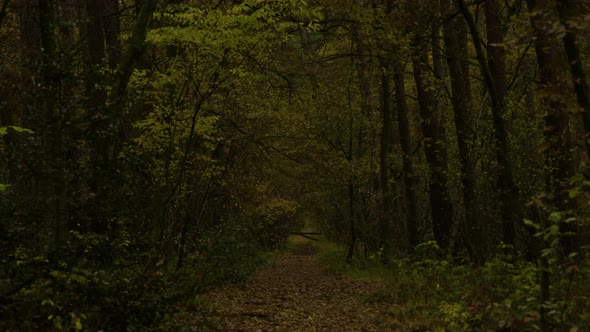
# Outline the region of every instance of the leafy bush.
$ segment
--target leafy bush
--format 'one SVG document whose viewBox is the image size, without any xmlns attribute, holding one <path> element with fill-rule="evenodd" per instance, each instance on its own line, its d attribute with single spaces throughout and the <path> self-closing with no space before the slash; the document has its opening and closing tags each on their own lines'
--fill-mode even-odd
<svg viewBox="0 0 590 332">
<path fill-rule="evenodd" d="M 590 327 L 590 281 L 590 267 L 587 261 L 572 265 L 554 265 L 551 269 L 551 299 L 545 303 L 541 301 L 539 281 L 541 268 L 533 262 L 515 260 L 509 256 L 499 255 L 481 266 L 459 264 L 445 260 L 440 255 L 427 251 L 433 244 L 420 245 L 412 256 L 391 259 L 388 268 L 381 266 L 377 257 L 366 263 L 353 262 L 350 266 L 343 262 L 344 252 L 342 247 L 322 244 L 321 260 L 330 270 L 348 277 L 371 279 L 381 278 L 387 285 L 381 292 L 369 296 L 366 301 L 384 303 L 390 305 L 389 315 L 397 321 L 407 322 L 406 326 L 416 326 L 433 330 L 442 329 L 453 331 L 494 330 L 508 328 L 519 330 L 537 330 L 541 327 L 542 314 L 546 316 L 549 326 L 558 329 L 578 328 L 582 329 Z"/>
<path fill-rule="evenodd" d="M 231 282 L 243 281 L 266 261 L 253 240 L 243 236 L 243 231 L 238 225 L 226 225 L 211 230 L 194 242 L 195 250 L 191 252 L 182 269 L 170 268 L 163 259 L 152 265 L 142 262 L 143 258 L 158 255 L 152 252 L 141 254 L 126 242 L 110 246 L 111 257 L 118 257 L 115 265 L 110 264 L 110 259 L 104 259 L 104 264 L 97 260 L 77 259 L 77 265 L 70 264 L 75 260 L 69 258 L 76 254 L 77 245 L 73 243 L 54 257 L 64 257 L 55 261 L 46 257 L 30 257 L 24 249 L 14 253 L 18 259 L 12 260 L 10 268 L 11 280 L 3 279 L 1 286 L 3 296 L 0 311 L 5 318 L 0 325 L 0 329 L 8 331 L 33 330 L 86 330 L 90 329 L 144 331 L 152 329 L 166 331 L 172 330 L 172 326 L 181 326 L 187 318 L 183 312 L 190 306 L 191 322 L 201 319 L 205 322 L 205 317 L 201 315 L 199 304 L 194 302 L 196 295 L 212 287 Z M 78 234 L 78 241 L 85 244 L 86 257 L 95 257 L 98 251 L 105 251 L 102 247 L 91 243 L 105 244 L 97 234 Z M 14 294 L 8 293 L 11 287 L 15 289 Z"/>
<path fill-rule="evenodd" d="M 540 328 L 542 309 L 546 314 L 551 326 L 560 328 L 569 327 L 584 328 L 588 326 L 588 318 L 583 314 L 590 311 L 587 281 L 588 265 L 584 266 L 585 278 L 580 274 L 568 279 L 557 271 L 553 271 L 552 297 L 550 302 L 541 303 L 538 281 L 539 269 L 535 264 L 526 262 L 512 263 L 500 257 L 492 260 L 481 267 L 474 267 L 452 264 L 443 260 L 428 260 L 414 261 L 406 259 L 395 260 L 387 289 L 379 300 L 391 303 L 411 303 L 424 309 L 411 315 L 412 319 L 430 321 L 433 325 L 451 330 L 484 330 L 506 328 L 533 330 Z M 572 296 L 572 288 L 581 291 L 576 296 Z"/>
</svg>

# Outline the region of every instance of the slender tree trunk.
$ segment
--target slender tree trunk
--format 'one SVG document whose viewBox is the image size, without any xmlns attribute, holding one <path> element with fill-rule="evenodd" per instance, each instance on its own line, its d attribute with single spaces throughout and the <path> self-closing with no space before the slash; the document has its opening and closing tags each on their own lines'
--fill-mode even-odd
<svg viewBox="0 0 590 332">
<path fill-rule="evenodd" d="M 410 133 L 410 124 L 406 99 L 405 88 L 404 67 L 400 60 L 395 57 L 394 65 L 395 100 L 398 117 L 398 122 L 400 138 L 400 144 L 403 156 L 403 176 L 405 185 L 404 190 L 404 199 L 406 211 L 406 224 L 408 244 L 411 249 L 418 245 L 417 208 L 416 184 L 413 166 Z"/>
<path fill-rule="evenodd" d="M 390 59 L 384 56 L 380 56 L 379 61 L 381 69 L 381 128 L 382 126 L 379 156 L 379 161 L 381 211 L 379 222 L 380 234 L 380 246 L 383 250 L 382 255 L 382 262 L 387 265 L 389 262 L 389 257 L 391 250 L 391 244 L 390 239 L 393 220 L 392 198 L 390 184 L 390 178 L 389 174 L 391 165 L 390 156 L 393 144 L 393 129 L 390 81 L 391 69 Z M 393 0 L 386 0 L 385 16 L 389 15 L 392 12 Z"/>
<path fill-rule="evenodd" d="M 491 101 L 495 143 L 495 154 L 499 165 L 497 183 L 499 195 L 504 243 L 516 248 L 516 225 L 522 215 L 518 189 L 515 183 L 513 173 L 513 167 L 510 161 L 510 152 L 508 126 L 506 115 L 506 74 L 505 53 L 503 44 L 504 40 L 501 13 L 501 4 L 499 0 L 488 0 L 485 6 L 486 24 L 486 30 L 488 41 L 488 52 L 487 57 L 483 48 L 483 42 L 480 38 L 476 23 L 463 0 L 458 0 L 459 7 L 467 23 L 471 33 L 476 51 L 477 57 Z"/>
<path fill-rule="evenodd" d="M 381 202 L 380 233 L 381 237 L 380 241 L 380 245 L 383 249 L 383 262 L 387 264 L 390 251 L 390 232 L 392 221 L 392 200 L 389 183 L 389 176 L 390 164 L 389 155 L 391 150 L 393 133 L 391 113 L 391 102 L 389 68 L 385 59 L 382 63 L 381 86 L 382 110 L 382 125 L 380 151 L 380 178 Z"/>
<path fill-rule="evenodd" d="M 307 28 L 301 25 L 300 30 L 300 36 L 304 55 L 308 60 L 313 58 L 314 54 L 313 48 L 311 42 L 309 41 Z M 308 78 L 311 84 L 312 92 L 311 98 L 315 100 L 319 86 L 318 81 L 316 76 L 318 64 L 314 62 L 310 70 L 307 66 L 304 73 Z"/>
<path fill-rule="evenodd" d="M 105 137 L 108 132 L 109 115 L 106 111 L 106 91 L 102 88 L 100 71 L 105 57 L 103 22 L 103 1 L 91 0 L 86 0 L 84 15 L 86 22 L 84 29 L 86 42 L 86 55 L 84 65 L 86 73 L 86 79 L 85 79 L 88 115 L 91 124 L 89 133 L 93 142 L 92 157 L 92 175 L 90 183 L 91 190 L 95 193 L 97 198 L 94 202 L 101 202 L 103 198 L 102 191 L 106 168 L 106 160 L 108 157 L 108 148 L 105 142 Z M 98 206 L 94 209 L 100 209 Z M 95 214 L 100 212 L 96 210 Z"/>
<path fill-rule="evenodd" d="M 451 13 L 455 10 L 450 1 L 441 0 L 441 12 L 444 22 L 443 26 L 444 40 L 446 48 L 446 55 L 451 81 L 451 102 L 454 112 L 454 119 L 456 128 L 461 167 L 461 173 L 462 195 L 464 207 L 464 239 L 472 260 L 479 261 L 484 257 L 478 244 L 482 242 L 480 229 L 475 212 L 477 193 L 475 189 L 475 169 L 471 156 L 471 146 L 475 139 L 475 133 L 471 125 L 471 116 L 469 110 L 469 104 L 471 99 L 468 68 L 465 49 L 459 41 L 465 38 L 464 31 L 460 17 L 450 18 Z"/>
<path fill-rule="evenodd" d="M 87 17 L 86 37 L 87 41 L 87 57 L 89 74 L 92 75 L 89 84 L 93 84 L 98 83 L 96 77 L 94 77 L 96 70 L 102 63 L 105 58 L 105 37 L 103 27 L 103 22 L 104 10 L 103 1 L 87 0 L 86 3 L 86 8 L 85 12 Z M 103 92 L 97 97 L 105 98 Z M 94 91 L 94 87 L 90 87 L 91 91 Z"/>
<path fill-rule="evenodd" d="M 487 25 L 488 51 L 487 64 L 490 69 L 486 71 L 488 90 L 492 99 L 492 111 L 496 144 L 496 156 L 500 166 L 498 180 L 498 188 L 500 188 L 500 203 L 504 243 L 513 246 L 516 250 L 516 227 L 522 218 L 522 209 L 519 191 L 515 183 L 513 172 L 514 168 L 509 158 L 511 154 L 509 131 L 506 112 L 506 99 L 507 91 L 504 40 L 504 29 L 502 25 L 502 6 L 500 0 L 490 0 L 485 3 L 485 13 Z M 480 64 L 484 69 L 485 63 L 481 58 Z M 481 49 L 477 53 L 484 54 Z M 481 47 L 481 43 L 476 44 Z"/>
<path fill-rule="evenodd" d="M 19 0 L 19 11 L 18 9 L 20 38 L 24 43 L 21 53 L 21 58 L 25 65 L 22 70 L 22 77 L 23 91 L 27 91 L 31 93 L 23 96 L 23 104 L 30 105 L 35 105 L 39 101 L 32 96 L 37 93 L 37 88 L 35 79 L 41 60 L 41 40 L 40 35 L 41 31 L 39 24 L 38 1 L 32 0 Z M 44 128 L 44 124 L 40 122 L 40 117 L 33 115 L 28 107 L 22 107 L 23 121 L 22 125 L 26 128 Z M 39 133 L 43 137 L 43 133 Z M 39 123 L 34 122 L 39 120 Z"/>
<path fill-rule="evenodd" d="M 436 79 L 439 80 L 443 79 L 444 71 L 444 61 L 442 51 L 443 44 L 441 43 L 442 39 L 441 35 L 440 18 L 440 10 L 438 14 L 433 20 L 433 22 L 431 25 L 431 39 L 432 47 L 431 45 L 432 55 L 432 64 L 433 74 Z M 438 109 L 438 102 L 433 105 Z M 432 3 L 436 3 L 440 0 L 436 0 Z M 441 126 L 441 129 L 444 130 L 444 126 Z"/>
<path fill-rule="evenodd" d="M 146 0 L 139 3 L 137 21 L 133 29 L 128 45 L 127 49 L 121 57 L 120 61 L 117 67 L 115 79 L 112 85 L 112 90 L 108 98 L 109 104 L 109 114 L 112 127 L 119 128 L 118 135 L 110 135 L 105 143 L 109 150 L 116 145 L 115 141 L 120 135 L 122 119 L 123 102 L 126 95 L 127 87 L 133 71 L 140 61 L 144 53 L 145 45 L 145 39 L 157 4 L 157 0 Z"/>
<path fill-rule="evenodd" d="M 566 31 L 563 38 L 563 42 L 568 61 L 569 61 L 570 70 L 578 104 L 583 110 L 583 125 L 587 137 L 590 133 L 590 97 L 588 89 L 588 85 L 579 48 L 576 41 L 576 35 L 569 21 L 574 18 L 575 14 L 579 9 L 576 0 L 559 0 L 558 5 L 559 13 L 561 24 L 565 27 Z M 586 152 L 590 157 L 590 144 L 583 143 L 586 148 Z"/>
<path fill-rule="evenodd" d="M 103 21 L 104 27 L 104 32 L 106 44 L 106 49 L 108 56 L 108 61 L 110 69 L 115 69 L 120 62 L 121 46 L 119 38 L 121 30 L 119 7 L 120 0 L 104 0 L 105 6 L 104 10 L 105 18 Z"/>
<path fill-rule="evenodd" d="M 65 173 L 65 166 L 63 158 L 63 138 L 62 115 L 57 104 L 60 93 L 60 78 L 57 72 L 57 44 L 55 39 L 54 20 L 54 2 L 50 0 L 39 0 L 39 22 L 42 51 L 42 67 L 41 72 L 43 93 L 41 103 L 48 130 L 46 142 L 46 147 L 50 158 L 49 162 L 53 168 L 50 175 L 52 189 L 53 211 L 49 213 L 53 220 L 54 242 L 55 249 L 61 247 L 67 240 L 66 192 Z"/>
<path fill-rule="evenodd" d="M 346 257 L 346 262 L 350 264 L 352 262 L 353 258 L 357 239 L 355 218 L 354 201 L 354 185 L 352 181 L 353 180 L 349 180 L 348 187 L 348 206 L 349 228 L 350 226 L 349 233 L 349 244 Z"/>
<path fill-rule="evenodd" d="M 117 110 L 116 115 L 120 113 L 122 99 L 126 94 L 127 86 L 132 73 L 136 65 L 143 53 L 145 45 L 145 40 L 150 23 L 156 6 L 157 0 L 145 0 L 140 3 L 138 18 L 129 41 L 129 45 L 117 68 L 117 73 L 113 87 L 113 91 L 110 97 L 110 103 L 115 110 Z"/>
<path fill-rule="evenodd" d="M 364 184 L 359 185 L 359 202 L 357 211 L 355 211 L 357 216 L 357 222 L 365 221 L 364 228 L 359 225 L 358 230 L 370 227 L 366 222 L 370 217 L 372 220 L 375 215 L 374 197 L 379 181 L 379 176 L 375 169 L 376 152 L 378 147 L 376 127 L 374 111 L 372 85 L 367 72 L 367 66 L 366 59 L 360 58 L 357 62 L 357 68 L 362 117 L 359 128 L 358 147 L 357 158 L 368 157 L 369 168 L 365 173 L 369 180 Z M 369 243 L 369 238 L 363 237 L 360 231 L 357 237 L 372 247 L 376 247 L 376 242 Z M 361 43 L 358 43 L 358 53 L 370 51 L 361 49 Z"/>
<path fill-rule="evenodd" d="M 348 83 L 347 89 L 348 109 L 349 113 L 348 120 L 348 154 L 347 159 L 350 170 L 350 173 L 348 177 L 348 201 L 349 235 L 349 246 L 346 259 L 347 263 L 351 263 L 353 258 L 357 239 L 356 228 L 355 201 L 355 180 L 356 176 L 353 165 L 356 161 L 356 155 L 354 145 L 354 139 L 355 135 L 354 124 L 355 120 L 354 113 L 354 109 L 352 103 L 352 78 Z M 354 68 L 354 59 L 351 57 L 351 70 L 350 77 L 353 78 Z M 356 152 L 361 153 L 360 148 Z"/>
<path fill-rule="evenodd" d="M 431 207 L 431 216 L 434 236 L 437 243 L 442 250 L 448 249 L 450 241 L 450 233 L 453 217 L 453 209 L 450 199 L 448 188 L 447 170 L 445 142 L 442 138 L 441 131 L 442 121 L 437 119 L 436 110 L 436 101 L 432 92 L 434 88 L 426 76 L 428 59 L 428 55 L 426 49 L 418 51 L 418 55 L 413 59 L 413 72 L 417 93 L 421 119 L 421 128 L 424 136 L 425 156 L 430 168 L 429 191 L 429 195 Z"/>
</svg>

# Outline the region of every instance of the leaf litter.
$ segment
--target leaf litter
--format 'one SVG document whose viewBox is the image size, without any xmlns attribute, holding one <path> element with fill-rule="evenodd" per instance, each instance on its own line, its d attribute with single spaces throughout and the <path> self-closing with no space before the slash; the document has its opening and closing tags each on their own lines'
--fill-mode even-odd
<svg viewBox="0 0 590 332">
<path fill-rule="evenodd" d="M 315 247 L 307 242 L 295 246 L 290 253 L 279 256 L 269 268 L 259 271 L 251 281 L 240 285 L 231 285 L 212 291 L 209 295 L 209 318 L 219 321 L 219 331 L 391 331 L 404 330 L 399 323 L 387 318 L 389 305 L 369 301 L 370 297 L 381 291 L 384 286 L 381 282 L 346 279 L 326 270 L 318 261 Z"/>
</svg>

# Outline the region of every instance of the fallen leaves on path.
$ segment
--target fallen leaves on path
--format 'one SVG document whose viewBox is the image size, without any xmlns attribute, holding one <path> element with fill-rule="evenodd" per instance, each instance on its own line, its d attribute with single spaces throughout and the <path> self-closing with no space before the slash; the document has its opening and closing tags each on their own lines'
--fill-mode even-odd
<svg viewBox="0 0 590 332">
<path fill-rule="evenodd" d="M 321 266 L 314 255 L 315 249 L 311 244 L 298 244 L 291 253 L 280 256 L 271 267 L 259 272 L 253 280 L 243 285 L 231 285 L 210 293 L 210 317 L 219 320 L 225 331 L 382 331 L 395 330 L 392 326 L 388 326 L 382 318 L 387 310 L 386 305 L 367 302 L 368 298 L 383 288 L 380 283 L 374 282 L 343 279 L 328 272 Z"/>
</svg>

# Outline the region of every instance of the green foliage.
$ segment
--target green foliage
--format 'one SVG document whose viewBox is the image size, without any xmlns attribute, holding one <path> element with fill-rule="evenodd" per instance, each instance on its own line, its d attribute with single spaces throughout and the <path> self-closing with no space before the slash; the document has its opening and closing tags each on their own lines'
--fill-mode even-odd
<svg viewBox="0 0 590 332">
<path fill-rule="evenodd" d="M 265 256 L 261 251 L 256 242 L 256 239 L 250 236 L 245 225 L 241 224 L 227 224 L 220 227 L 210 230 L 203 240 L 199 242 L 193 254 L 188 257 L 187 262 L 189 266 L 186 271 L 189 282 L 193 278 L 195 295 L 211 287 L 217 286 L 227 283 L 232 283 L 244 281 L 258 268 L 266 262 Z"/>
<path fill-rule="evenodd" d="M 23 285 L 1 305 L 0 310 L 7 319 L 2 328 L 9 331 L 28 329 L 53 330 L 69 329 L 76 330 L 99 328 L 110 330 L 125 326 L 128 331 L 144 331 L 147 327 L 162 324 L 168 319 L 178 318 L 180 307 L 191 305 L 197 295 L 210 288 L 230 282 L 240 282 L 247 278 L 267 260 L 239 225 L 227 225 L 207 232 L 195 244 L 195 250 L 188 256 L 184 268 L 168 272 L 163 261 L 154 263 L 154 267 L 148 271 L 134 264 L 129 265 L 129 259 L 134 259 L 133 254 L 138 248 L 131 248 L 125 243 L 108 248 L 112 255 L 119 253 L 121 261 L 113 266 L 106 264 L 102 267 L 96 266 L 96 261 L 90 261 L 84 266 L 71 266 L 69 262 L 60 261 L 58 266 L 50 266 L 48 260 L 41 257 L 28 258 L 21 252 L 13 267 L 9 267 L 12 275 L 31 280 L 28 284 Z M 78 235 L 79 240 L 85 242 L 84 249 L 89 251 L 100 250 L 87 244 L 104 242 L 94 240 L 92 235 Z M 3 281 L 0 290 L 5 295 L 13 286 Z M 198 313 L 201 309 L 192 305 L 193 310 Z"/>
<path fill-rule="evenodd" d="M 3 127 L 0 127 L 0 137 L 8 134 L 9 130 L 14 130 L 15 132 L 22 133 L 27 133 L 31 134 L 34 133 L 33 131 L 28 129 L 16 126 L 7 126 Z"/>
<path fill-rule="evenodd" d="M 388 289 L 376 298 L 389 303 L 410 303 L 421 308 L 418 314 L 414 313 L 408 316 L 418 320 L 422 319 L 432 321 L 432 328 L 441 327 L 452 330 L 482 330 L 506 328 L 527 329 L 539 329 L 541 317 L 540 307 L 545 309 L 553 326 L 574 326 L 582 329 L 588 326 L 580 318 L 588 309 L 587 305 L 574 299 L 569 292 L 571 286 L 587 292 L 587 286 L 582 278 L 573 284 L 567 279 L 559 279 L 553 286 L 554 297 L 550 303 L 541 304 L 538 282 L 539 270 L 534 264 L 524 262 L 517 265 L 499 257 L 487 263 L 480 268 L 473 268 L 444 261 L 433 260 L 410 261 L 396 260 Z"/>
<path fill-rule="evenodd" d="M 388 267 L 379 264 L 385 252 L 378 223 L 383 217 L 380 197 L 378 141 L 382 132 L 380 118 L 381 80 L 392 75 L 384 65 L 393 56 L 407 63 L 408 74 L 415 55 L 414 38 L 428 41 L 419 47 L 431 48 L 428 27 L 409 20 L 406 4 L 395 5 L 395 15 L 386 14 L 383 7 L 342 1 L 243 1 L 160 3 L 144 45 L 130 45 L 128 31 L 135 30 L 129 1 L 107 1 L 122 11 L 103 15 L 115 27 L 99 27 L 96 37 L 85 24 L 93 21 L 90 10 L 80 12 L 70 1 L 53 1 L 56 20 L 40 31 L 35 17 L 49 20 L 52 13 L 37 14 L 38 6 L 9 6 L 6 23 L 0 29 L 0 76 L 9 82 L 0 87 L 0 305 L 0 330 L 85 330 L 170 331 L 198 325 L 219 329 L 203 315 L 199 295 L 212 288 L 245 280 L 267 261 L 262 251 L 281 248 L 303 212 L 328 239 L 346 244 L 356 230 L 353 263 L 344 265 L 345 248 L 323 241 L 319 243 L 322 261 L 333 272 L 347 277 L 386 281 L 388 288 L 366 300 L 387 303 L 396 320 L 456 330 L 512 328 L 537 329 L 543 319 L 556 328 L 588 328 L 588 263 L 575 256 L 565 257 L 560 243 L 568 236 L 561 226 L 584 223 L 590 184 L 581 172 L 570 181 L 566 196 L 583 207 L 568 211 L 542 206 L 545 219 L 524 221 L 534 232 L 530 243 L 539 246 L 533 264 L 500 255 L 479 267 L 457 264 L 431 240 L 416 247 L 408 257 L 393 257 Z M 508 68 L 515 73 L 508 103 L 517 184 L 524 198 L 537 193 L 544 187 L 543 151 L 530 146 L 543 140 L 544 114 L 529 114 L 545 95 L 569 98 L 561 91 L 544 91 L 538 98 L 529 92 L 534 61 L 526 54 L 529 16 L 514 15 L 515 37 L 507 41 Z M 454 244 L 481 240 L 481 250 L 493 252 L 498 232 L 495 179 L 498 169 L 485 93 L 466 97 L 475 116 L 472 166 L 477 177 L 479 225 L 486 239 L 470 239 L 470 231 L 458 228 Z M 449 148 L 449 185 L 458 225 L 462 206 L 460 180 L 462 176 L 451 109 L 448 78 L 428 75 L 437 105 L 437 119 L 409 118 L 415 166 L 416 180 L 433 175 L 424 155 L 419 121 L 443 123 Z M 423 239 L 431 239 L 425 181 L 420 180 L 417 190 L 420 205 L 419 228 Z M 398 188 L 403 157 L 395 147 L 389 153 L 392 192 Z M 137 65 L 116 69 L 121 50 L 138 50 L 132 59 Z M 540 299 L 539 275 L 549 273 L 551 298 Z M 388 236 L 402 239 L 407 225 L 396 223 Z M 118 91 L 121 73 L 133 73 L 122 91 Z M 53 39 L 51 52 L 38 44 Z M 409 109 L 417 110 L 419 102 L 408 100 Z M 407 84 L 408 95 L 414 95 L 415 86 Z M 473 79 L 473 92 L 482 87 Z M 104 38 L 95 44 L 91 37 Z"/>
<path fill-rule="evenodd" d="M 383 281 L 387 287 L 365 300 L 390 305 L 389 317 L 404 324 L 405 328 L 419 328 L 431 330 L 441 329 L 455 331 L 492 330 L 507 328 L 522 330 L 538 330 L 541 322 L 541 310 L 545 311 L 551 326 L 558 328 L 576 328 L 580 330 L 590 327 L 588 317 L 590 289 L 588 285 L 590 266 L 587 261 L 565 266 L 552 265 L 551 270 L 553 283 L 551 287 L 552 298 L 548 303 L 541 303 L 539 277 L 542 268 L 533 263 L 513 260 L 510 256 L 498 256 L 480 267 L 452 262 L 425 250 L 422 254 L 418 253 L 411 257 L 392 258 L 388 267 L 381 266 L 379 259 L 370 259 L 367 263 L 356 257 L 352 264 L 346 264 L 343 260 L 345 249 L 330 242 L 319 242 L 320 261 L 332 272 L 347 278 Z M 418 247 L 435 249 L 432 243 L 424 243 Z"/>
</svg>

